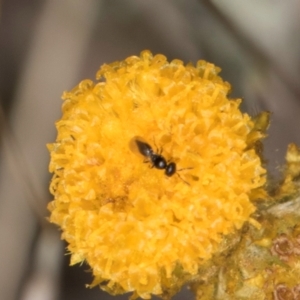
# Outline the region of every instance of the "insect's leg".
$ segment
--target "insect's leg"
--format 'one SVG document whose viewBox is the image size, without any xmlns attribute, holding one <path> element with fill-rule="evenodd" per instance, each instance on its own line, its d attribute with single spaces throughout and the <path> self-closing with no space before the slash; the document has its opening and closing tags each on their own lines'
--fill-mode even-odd
<svg viewBox="0 0 300 300">
<path fill-rule="evenodd" d="M 144 159 L 143 163 L 149 163 L 149 165 L 150 163 L 149 168 L 153 168 L 154 166 L 153 162 L 152 164 L 150 160 L 146 159 Z"/>
<path fill-rule="evenodd" d="M 162 147 L 160 148 L 159 149 L 155 141 L 155 139 L 153 136 L 153 143 L 156 149 L 156 153 L 157 155 L 161 155 L 163 151 L 163 148 Z"/>
</svg>

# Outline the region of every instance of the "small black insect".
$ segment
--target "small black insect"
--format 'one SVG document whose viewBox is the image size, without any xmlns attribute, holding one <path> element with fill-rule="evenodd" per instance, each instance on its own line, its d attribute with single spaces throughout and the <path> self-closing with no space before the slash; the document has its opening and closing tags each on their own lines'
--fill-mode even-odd
<svg viewBox="0 0 300 300">
<path fill-rule="evenodd" d="M 150 145 L 142 140 L 142 138 L 136 138 L 133 140 L 137 147 L 140 154 L 141 154 L 145 157 L 152 163 L 152 167 L 159 169 L 165 170 L 165 175 L 169 177 L 173 176 L 176 172 L 177 171 L 183 170 L 184 169 L 177 170 L 177 167 L 175 162 L 167 162 L 167 160 L 161 155 L 162 149 L 158 152 L 158 153 L 154 151 Z M 185 180 L 184 180 L 177 174 L 184 182 L 188 184 Z M 184 168 L 187 169 L 192 169 L 190 168 Z"/>
</svg>

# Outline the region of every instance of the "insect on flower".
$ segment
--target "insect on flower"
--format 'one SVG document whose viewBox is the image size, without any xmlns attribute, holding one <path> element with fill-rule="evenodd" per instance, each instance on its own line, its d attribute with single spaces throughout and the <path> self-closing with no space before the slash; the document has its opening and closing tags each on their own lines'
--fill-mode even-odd
<svg viewBox="0 0 300 300">
<path fill-rule="evenodd" d="M 133 144 L 137 145 L 138 152 L 148 159 L 150 160 L 144 162 L 151 162 L 152 164 L 151 168 L 156 167 L 154 168 L 165 170 L 165 175 L 169 177 L 173 176 L 176 172 L 177 171 L 179 171 L 187 169 L 193 169 L 191 168 L 186 168 L 178 170 L 175 162 L 169 162 L 161 155 L 162 151 L 162 147 L 159 152 L 154 152 L 154 151 L 151 146 L 140 137 L 135 137 L 131 140 L 130 145 L 132 150 L 133 149 L 135 148 Z M 178 173 L 177 174 L 185 183 L 189 185 L 186 181 L 182 179 Z"/>
<path fill-rule="evenodd" d="M 131 299 L 150 299 L 153 294 L 163 298 L 170 297 L 185 284 L 199 278 L 199 271 L 209 265 L 213 256 L 224 251 L 223 241 L 226 236 L 235 236 L 244 223 L 249 221 L 257 208 L 253 201 L 265 197 L 266 171 L 262 165 L 256 146 L 264 136 L 267 123 L 260 118 L 259 128 L 251 117 L 240 110 L 241 99 L 229 98 L 230 84 L 219 77 L 220 68 L 202 60 L 194 66 L 176 59 L 171 61 L 161 54 L 154 55 L 149 51 L 144 51 L 138 56 L 131 56 L 121 61 L 103 65 L 97 73 L 97 82 L 87 79 L 81 82 L 73 89 L 63 94 L 62 118 L 56 123 L 58 133 L 55 142 L 47 145 L 51 155 L 49 169 L 53 176 L 50 187 L 54 199 L 48 205 L 51 222 L 60 226 L 63 238 L 68 244 L 72 265 L 86 261 L 92 271 L 94 279 L 89 287 L 97 286 L 114 295 L 132 292 Z M 181 175 L 182 167 L 192 167 L 191 174 Z M 136 138 L 137 134 L 147 139 Z M 133 157 L 132 151 L 139 156 Z"/>
</svg>

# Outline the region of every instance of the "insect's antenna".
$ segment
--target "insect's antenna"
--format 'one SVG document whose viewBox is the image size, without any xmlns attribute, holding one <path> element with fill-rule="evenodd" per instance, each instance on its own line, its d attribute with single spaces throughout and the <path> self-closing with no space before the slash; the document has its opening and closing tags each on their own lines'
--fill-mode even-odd
<svg viewBox="0 0 300 300">
<path fill-rule="evenodd" d="M 180 176 L 178 172 L 180 171 L 193 169 L 193 167 L 186 167 L 188 168 L 184 168 L 177 170 L 176 174 L 177 174 L 180 179 L 188 185 L 190 186 L 190 184 Z"/>
<path fill-rule="evenodd" d="M 194 168 L 192 167 L 186 167 L 188 168 L 184 168 L 177 170 L 177 172 L 185 170 L 189 170 Z"/>
<path fill-rule="evenodd" d="M 186 184 L 190 186 L 190 184 L 185 180 L 177 173 L 176 173 L 181 180 Z M 178 171 L 179 171 L 179 170 L 178 169 Z"/>
</svg>

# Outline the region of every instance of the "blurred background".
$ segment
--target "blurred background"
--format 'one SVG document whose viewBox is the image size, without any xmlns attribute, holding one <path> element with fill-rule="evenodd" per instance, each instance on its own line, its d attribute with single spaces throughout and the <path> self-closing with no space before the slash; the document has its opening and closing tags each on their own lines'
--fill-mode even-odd
<svg viewBox="0 0 300 300">
<path fill-rule="evenodd" d="M 0 299 L 5 300 L 128 299 L 128 295 L 113 297 L 101 292 L 98 288 L 86 289 L 84 284 L 89 284 L 92 279 L 87 265 L 68 267 L 69 259 L 57 228 L 47 223 L 46 205 L 51 199 L 48 189 L 50 177 L 48 171 L 49 155 L 45 144 L 55 140 L 56 132 L 54 124 L 61 114 L 61 96 L 63 91 L 70 89 L 86 78 L 95 79 L 95 74 L 101 64 L 123 59 L 132 55 L 138 55 L 143 49 L 150 49 L 154 54 L 161 53 L 171 59 L 178 58 L 187 63 L 205 59 L 221 67 L 223 78 L 233 85 L 232 98 L 243 98 L 243 110 L 254 116 L 261 110 L 269 110 L 272 114 L 269 136 L 265 143 L 265 150 L 272 176 L 277 177 L 284 159 L 287 144 L 293 142 L 300 144 L 299 130 L 300 126 L 300 0 L 217 0 L 213 1 L 189 0 L 38 0 L 1 0 L 0 75 L 0 232 Z M 186 288 L 173 299 L 194 299 Z"/>
</svg>

